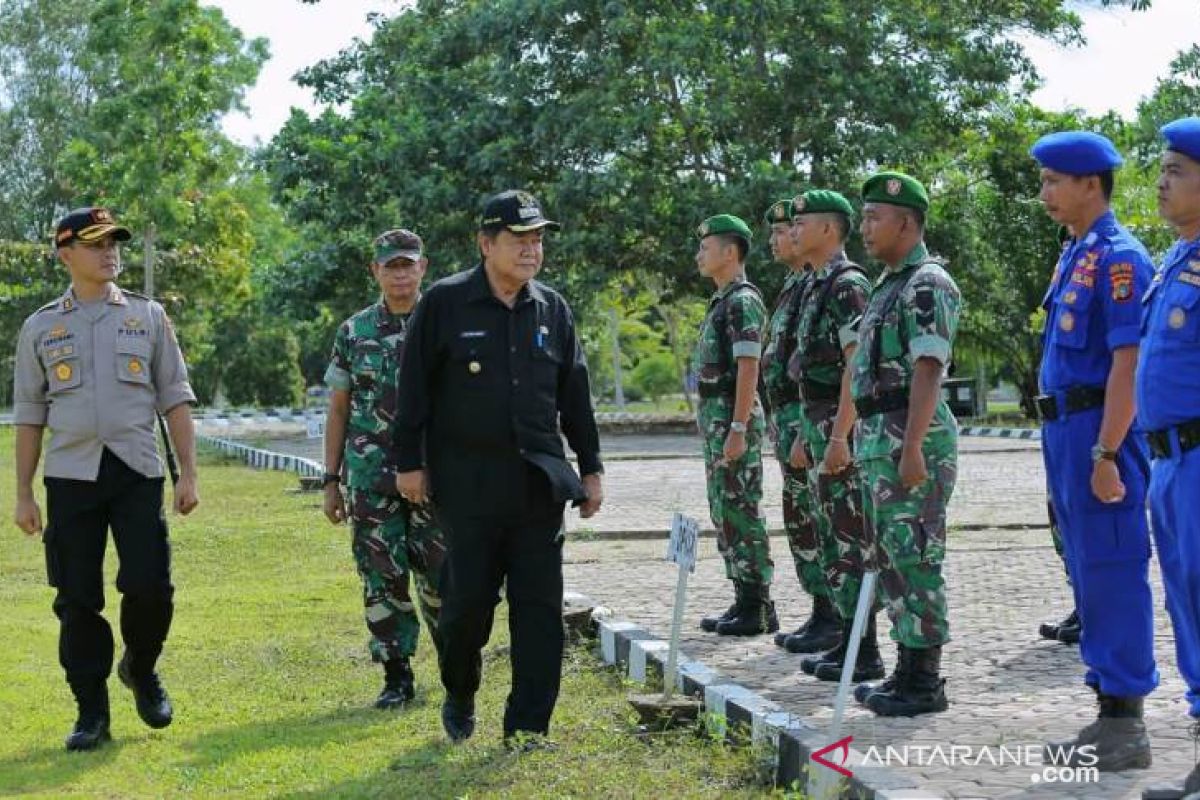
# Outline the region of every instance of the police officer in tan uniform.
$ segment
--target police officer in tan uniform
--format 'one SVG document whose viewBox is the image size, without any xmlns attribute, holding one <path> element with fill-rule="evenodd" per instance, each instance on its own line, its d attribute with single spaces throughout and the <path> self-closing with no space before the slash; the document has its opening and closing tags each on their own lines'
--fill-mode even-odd
<svg viewBox="0 0 1200 800">
<path fill-rule="evenodd" d="M 130 239 L 130 232 L 116 223 L 108 209 L 88 207 L 69 212 L 57 225 L 55 247 L 72 280 L 67 292 L 26 319 L 19 336 L 14 381 L 17 486 L 15 523 L 30 536 L 42 533 L 49 581 L 58 591 L 52 607 L 60 620 L 59 659 L 78 705 L 78 718 L 65 744 L 68 750 L 91 750 L 110 738 L 107 680 L 112 668 L 114 644 L 111 629 L 104 617 L 103 560 L 110 527 L 120 563 L 115 584 L 122 595 L 120 626 L 125 646 L 117 677 L 133 691 L 139 716 L 152 728 L 169 726 L 173 711 L 155 669 L 172 618 L 173 602 L 167 525 L 162 506 L 164 477 L 155 436 L 156 412 L 165 415 L 181 468 L 174 495 L 174 510 L 185 515 L 198 505 L 191 405 L 195 399 L 170 321 L 159 303 L 119 288 L 113 283 L 120 271 L 119 243 Z M 41 454 L 44 428 L 51 429 L 44 467 L 48 523 L 45 528 L 31 487 Z"/>
</svg>

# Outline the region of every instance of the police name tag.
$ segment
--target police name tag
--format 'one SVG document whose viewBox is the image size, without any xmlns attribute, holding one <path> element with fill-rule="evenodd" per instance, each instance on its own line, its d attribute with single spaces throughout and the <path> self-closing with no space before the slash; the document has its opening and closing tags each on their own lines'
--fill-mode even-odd
<svg viewBox="0 0 1200 800">
<path fill-rule="evenodd" d="M 673 517 L 669 541 L 665 560 L 678 564 L 680 568 L 694 573 L 699 530 L 699 524 L 698 520 L 676 512 Z"/>
</svg>

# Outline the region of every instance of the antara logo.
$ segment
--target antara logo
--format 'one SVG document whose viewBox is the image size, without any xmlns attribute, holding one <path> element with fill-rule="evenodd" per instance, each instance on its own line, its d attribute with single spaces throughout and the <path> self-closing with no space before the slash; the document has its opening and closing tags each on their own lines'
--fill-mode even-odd
<svg viewBox="0 0 1200 800">
<path fill-rule="evenodd" d="M 829 768 L 847 777 L 852 777 L 853 772 L 844 766 L 848 760 L 850 743 L 854 740 L 852 736 L 847 736 L 812 753 L 811 757 L 813 761 Z M 829 760 L 825 756 L 834 752 L 841 754 L 837 764 Z"/>
</svg>

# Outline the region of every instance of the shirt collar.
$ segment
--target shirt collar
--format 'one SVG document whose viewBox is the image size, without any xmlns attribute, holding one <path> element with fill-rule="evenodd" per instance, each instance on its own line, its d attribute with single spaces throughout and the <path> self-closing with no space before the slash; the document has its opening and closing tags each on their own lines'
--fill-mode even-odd
<svg viewBox="0 0 1200 800">
<path fill-rule="evenodd" d="M 72 285 L 63 295 L 58 302 L 58 310 L 62 313 L 70 313 L 79 308 L 81 304 Z M 107 295 L 104 299 L 107 304 L 114 305 L 129 305 L 124 293 L 114 284 L 109 284 Z"/>
<path fill-rule="evenodd" d="M 892 272 L 899 272 L 912 266 L 922 263 L 928 259 L 928 250 L 926 245 L 922 239 L 912 248 L 897 267 L 888 269 Z"/>
<path fill-rule="evenodd" d="M 393 313 L 387 306 L 385 298 L 381 295 L 375 306 L 375 317 L 377 325 L 384 327 L 394 324 L 396 320 L 402 320 L 411 315 L 411 311 L 406 313 Z M 417 299 L 418 303 L 420 299 L 420 293 L 418 293 Z"/>
<path fill-rule="evenodd" d="M 1084 236 L 1075 240 L 1076 244 L 1081 243 L 1088 247 L 1094 246 L 1103 235 L 1108 234 L 1116 229 L 1117 223 L 1115 215 L 1110 208 L 1100 215 L 1092 224 Z"/>
<path fill-rule="evenodd" d="M 823 278 L 830 274 L 835 266 L 846 261 L 847 257 L 844 250 L 839 250 L 823 265 L 817 268 L 815 272 L 817 278 Z"/>
<path fill-rule="evenodd" d="M 467 302 L 473 302 L 496 297 L 488 280 L 485 268 L 482 261 L 473 269 L 468 281 L 468 288 Z M 527 297 L 540 304 L 545 305 L 547 301 L 545 295 L 536 280 L 530 280 L 518 292 L 516 298 L 517 305 Z"/>
</svg>

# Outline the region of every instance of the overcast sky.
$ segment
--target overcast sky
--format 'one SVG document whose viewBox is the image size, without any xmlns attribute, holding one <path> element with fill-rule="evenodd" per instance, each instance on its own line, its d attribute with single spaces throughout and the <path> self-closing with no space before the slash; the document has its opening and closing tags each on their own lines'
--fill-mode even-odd
<svg viewBox="0 0 1200 800">
<path fill-rule="evenodd" d="M 1052 111 L 1075 105 L 1096 116 L 1112 109 L 1126 116 L 1133 114 L 1139 99 L 1153 90 L 1156 80 L 1164 75 L 1175 53 L 1194 42 L 1200 29 L 1200 3 L 1195 0 L 1155 0 L 1147 12 L 1093 8 L 1083 10 L 1087 47 L 1066 49 L 1035 40 L 1026 44 L 1046 83 L 1033 99 L 1040 105 Z M 246 144 L 269 140 L 284 123 L 292 106 L 313 110 L 312 96 L 290 80 L 300 68 L 337 53 L 357 37 L 368 38 L 372 30 L 365 17 L 372 12 L 394 13 L 405 4 L 404 0 L 325 0 L 312 6 L 295 0 L 207 0 L 203 4 L 219 7 L 248 37 L 263 36 L 269 39 L 272 57 L 263 70 L 257 84 L 246 96 L 250 115 L 238 114 L 226 118 L 225 129 L 233 138 Z"/>
</svg>

